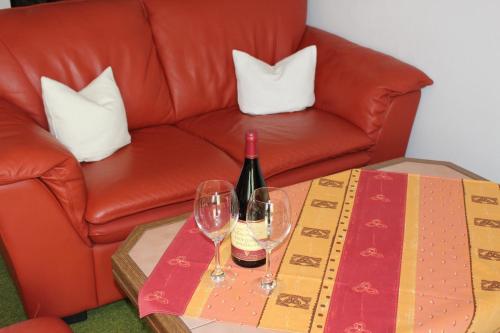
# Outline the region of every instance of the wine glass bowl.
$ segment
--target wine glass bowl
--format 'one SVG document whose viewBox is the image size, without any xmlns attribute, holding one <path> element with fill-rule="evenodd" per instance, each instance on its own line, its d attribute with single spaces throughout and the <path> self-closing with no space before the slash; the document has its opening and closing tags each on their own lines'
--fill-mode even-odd
<svg viewBox="0 0 500 333">
<path fill-rule="evenodd" d="M 199 228 L 207 237 L 214 241 L 222 241 L 231 229 L 232 219 L 230 215 L 231 213 L 231 202 L 232 198 L 230 192 L 223 193 L 215 192 L 214 193 L 201 195 L 198 199 L 196 211 L 197 211 L 197 217 L 196 221 Z"/>
<path fill-rule="evenodd" d="M 220 257 L 219 250 L 220 244 L 223 240 L 232 230 L 238 218 L 239 207 L 238 202 L 233 185 L 226 181 L 220 180 L 209 180 L 203 182 L 198 186 L 194 203 L 194 215 L 196 224 L 203 234 L 213 241 L 215 246 L 215 268 L 211 275 L 212 280 L 217 284 L 225 280 L 225 274 L 220 264 Z"/>
<path fill-rule="evenodd" d="M 262 289 L 269 295 L 277 284 L 276 280 L 273 275 L 270 268 L 270 257 L 272 250 L 284 241 L 291 231 L 291 212 L 289 199 L 287 193 L 282 189 L 271 187 L 262 187 L 253 192 L 248 203 L 246 215 L 246 223 L 252 237 L 266 252 L 266 273 L 260 283 Z"/>
</svg>

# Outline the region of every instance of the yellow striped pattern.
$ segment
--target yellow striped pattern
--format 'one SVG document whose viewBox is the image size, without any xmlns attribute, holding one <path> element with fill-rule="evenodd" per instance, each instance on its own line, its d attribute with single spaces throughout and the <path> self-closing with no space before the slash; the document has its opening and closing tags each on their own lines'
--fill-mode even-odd
<svg viewBox="0 0 500 333">
<path fill-rule="evenodd" d="M 349 216 L 345 217 L 341 214 L 343 207 L 350 212 L 355 193 L 355 186 L 351 187 L 359 177 L 360 170 L 353 170 L 344 172 L 313 181 L 300 218 L 288 246 L 279 271 L 278 280 L 281 286 L 268 300 L 258 326 L 265 328 L 286 330 L 300 332 L 307 332 L 313 322 L 320 331 L 326 317 L 328 309 L 337 267 L 341 253 Z M 351 201 L 344 203 L 344 198 L 347 192 Z M 325 186 L 325 182 L 330 181 L 337 185 Z M 297 258 L 303 258 L 302 265 L 297 263 Z M 326 271 L 325 282 L 321 281 Z M 341 232 L 336 232 L 338 227 Z"/>
<path fill-rule="evenodd" d="M 405 224 L 404 243 L 402 257 L 402 264 L 400 276 L 400 282 L 397 313 L 396 332 L 401 333 L 414 333 L 415 297 L 417 258 L 418 240 L 420 194 L 420 176 L 416 175 L 409 175 L 408 178 L 406 207 L 405 220 Z"/>
<path fill-rule="evenodd" d="M 499 185 L 490 182 L 463 180 L 469 233 L 473 278 L 473 286 L 475 302 L 475 313 L 468 331 L 472 333 L 495 333 L 500 332 L 500 261 L 498 257 L 500 253 L 500 209 L 500 192 Z"/>
</svg>

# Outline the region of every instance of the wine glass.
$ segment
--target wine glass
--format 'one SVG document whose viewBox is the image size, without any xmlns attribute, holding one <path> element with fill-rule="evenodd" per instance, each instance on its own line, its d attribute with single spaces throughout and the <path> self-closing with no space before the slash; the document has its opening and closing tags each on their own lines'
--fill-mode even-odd
<svg viewBox="0 0 500 333">
<path fill-rule="evenodd" d="M 271 251 L 275 248 L 287 237 L 291 230 L 290 207 L 290 203 L 287 193 L 282 189 L 270 187 L 262 187 L 253 192 L 248 202 L 246 217 L 246 222 L 252 238 L 266 251 L 266 271 L 265 276 L 261 279 L 260 284 L 261 289 L 265 294 L 270 295 L 273 290 L 277 285 L 277 282 L 271 271 Z"/>
<path fill-rule="evenodd" d="M 220 263 L 220 245 L 223 240 L 233 229 L 238 218 L 239 208 L 238 200 L 232 184 L 223 180 L 209 180 L 203 182 L 198 186 L 194 203 L 194 215 L 197 226 L 204 234 L 214 242 L 215 248 L 215 268 L 211 274 L 212 281 L 219 285 L 225 278 L 226 274 L 223 270 Z"/>
</svg>

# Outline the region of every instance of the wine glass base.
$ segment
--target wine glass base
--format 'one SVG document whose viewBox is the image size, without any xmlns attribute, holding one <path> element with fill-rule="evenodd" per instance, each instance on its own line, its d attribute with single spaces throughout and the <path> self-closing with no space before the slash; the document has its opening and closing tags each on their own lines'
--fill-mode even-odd
<svg viewBox="0 0 500 333">
<path fill-rule="evenodd" d="M 216 274 L 212 273 L 211 276 L 212 282 L 216 283 L 217 284 L 222 282 L 223 280 L 224 282 L 225 276 L 226 275 L 224 272 L 220 274 Z"/>
<path fill-rule="evenodd" d="M 277 285 L 276 279 L 269 282 L 264 282 L 266 281 L 261 280 L 260 284 L 261 288 L 265 290 L 266 292 L 270 293 L 274 290 Z"/>
<path fill-rule="evenodd" d="M 223 268 L 224 273 L 220 275 L 211 275 L 212 285 L 213 287 L 218 288 L 225 288 L 230 286 L 234 283 L 236 279 L 236 275 L 234 273 L 230 268 L 226 267 Z"/>
<path fill-rule="evenodd" d="M 285 284 L 283 280 L 279 279 L 275 279 L 271 284 L 263 282 L 262 278 L 257 278 L 259 279 L 254 279 L 252 282 L 252 289 L 251 293 L 265 298 L 269 297 L 272 295 L 281 293 L 284 289 L 285 288 Z"/>
</svg>

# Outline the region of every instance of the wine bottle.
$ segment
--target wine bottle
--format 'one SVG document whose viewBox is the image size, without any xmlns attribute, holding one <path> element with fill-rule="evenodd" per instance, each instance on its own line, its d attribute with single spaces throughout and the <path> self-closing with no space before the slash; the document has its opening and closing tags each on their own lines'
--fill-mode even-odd
<svg viewBox="0 0 500 333">
<path fill-rule="evenodd" d="M 253 191 L 258 188 L 265 187 L 265 182 L 260 169 L 257 151 L 257 133 L 254 131 L 248 131 L 245 136 L 246 145 L 245 150 L 245 159 L 241 173 L 235 190 L 239 201 L 239 219 L 231 235 L 231 251 L 233 262 L 240 266 L 250 268 L 258 267 L 264 265 L 266 260 L 265 251 L 252 237 L 245 222 L 247 204 Z"/>
</svg>

